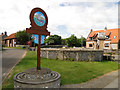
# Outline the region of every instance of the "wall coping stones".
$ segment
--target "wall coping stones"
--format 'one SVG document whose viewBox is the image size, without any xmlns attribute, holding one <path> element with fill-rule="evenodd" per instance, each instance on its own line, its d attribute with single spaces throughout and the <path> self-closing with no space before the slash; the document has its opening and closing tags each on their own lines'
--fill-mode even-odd
<svg viewBox="0 0 120 90">
<path fill-rule="evenodd" d="M 101 52 L 99 51 L 103 52 L 103 50 L 99 49 L 100 50 L 91 49 L 87 49 L 75 48 L 66 48 L 68 49 L 64 48 L 41 48 L 41 50 L 54 51 L 90 51 L 90 52 L 94 51 L 98 51 Z"/>
</svg>

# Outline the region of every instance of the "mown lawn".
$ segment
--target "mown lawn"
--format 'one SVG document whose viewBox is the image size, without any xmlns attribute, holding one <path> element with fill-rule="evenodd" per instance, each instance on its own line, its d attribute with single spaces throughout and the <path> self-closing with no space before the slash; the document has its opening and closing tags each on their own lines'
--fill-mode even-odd
<svg viewBox="0 0 120 90">
<path fill-rule="evenodd" d="M 41 58 L 41 66 L 44 67 L 50 68 L 52 70 L 60 73 L 61 75 L 61 85 L 68 84 L 75 84 L 85 82 L 96 77 L 100 76 L 104 74 L 118 69 L 118 64 L 115 62 L 110 61 L 94 62 L 85 62 L 69 61 L 56 60 Z M 21 61 L 13 70 L 9 77 L 5 81 L 3 84 L 3 88 L 13 88 L 13 79 L 14 75 L 20 72 L 22 72 L 27 69 L 29 68 L 36 67 L 37 59 L 37 57 L 36 52 L 32 51 L 28 51 L 27 54 Z"/>
</svg>

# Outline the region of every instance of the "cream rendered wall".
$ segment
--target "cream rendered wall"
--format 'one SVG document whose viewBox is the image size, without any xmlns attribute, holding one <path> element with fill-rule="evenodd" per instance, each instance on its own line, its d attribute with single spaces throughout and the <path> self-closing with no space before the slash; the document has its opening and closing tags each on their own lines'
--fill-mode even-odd
<svg viewBox="0 0 120 90">
<path fill-rule="evenodd" d="M 99 40 L 99 49 L 104 49 L 104 40 Z"/>
<path fill-rule="evenodd" d="M 111 44 L 111 49 L 118 49 L 118 44 Z"/>
<path fill-rule="evenodd" d="M 94 41 L 93 44 L 94 42 L 93 48 L 96 49 L 97 49 L 97 42 Z"/>
<path fill-rule="evenodd" d="M 7 40 L 7 45 L 9 48 L 9 40 Z"/>
<path fill-rule="evenodd" d="M 14 43 L 15 41 L 13 38 L 13 47 L 15 47 Z"/>
</svg>

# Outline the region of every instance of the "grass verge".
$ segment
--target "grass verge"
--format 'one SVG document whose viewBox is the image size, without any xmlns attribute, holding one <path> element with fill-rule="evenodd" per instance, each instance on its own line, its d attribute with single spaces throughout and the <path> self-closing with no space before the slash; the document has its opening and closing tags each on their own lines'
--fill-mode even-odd
<svg viewBox="0 0 120 90">
<path fill-rule="evenodd" d="M 25 49 L 27 48 L 17 47 L 3 47 L 5 48 L 9 48 L 20 49 Z"/>
<path fill-rule="evenodd" d="M 54 71 L 59 72 L 61 75 L 61 85 L 68 84 L 75 84 L 85 82 L 91 79 L 95 78 L 104 74 L 118 69 L 118 64 L 115 62 L 110 61 L 94 62 L 83 62 L 71 61 L 67 61 L 57 60 L 41 58 L 41 67 L 45 67 L 49 68 Z M 37 59 L 37 53 L 33 51 L 28 51 L 25 57 L 21 60 L 12 71 L 8 78 L 7 78 L 3 84 L 3 88 L 13 88 L 14 84 L 13 86 L 13 79 L 14 75 L 20 72 L 22 72 L 27 69 L 30 68 L 36 67 Z"/>
</svg>

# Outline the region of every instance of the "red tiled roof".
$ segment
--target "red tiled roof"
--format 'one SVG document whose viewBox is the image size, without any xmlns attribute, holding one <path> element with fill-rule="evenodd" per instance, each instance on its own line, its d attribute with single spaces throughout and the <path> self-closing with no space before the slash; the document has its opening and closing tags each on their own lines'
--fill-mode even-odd
<svg viewBox="0 0 120 90">
<path fill-rule="evenodd" d="M 0 37 L 2 36 L 4 35 L 0 35 Z"/>
<path fill-rule="evenodd" d="M 14 33 L 5 38 L 3 39 L 10 39 L 15 38 L 15 34 L 17 33 Z"/>
<path fill-rule="evenodd" d="M 108 31 L 104 31 L 107 37 L 108 36 L 109 36 L 111 32 L 107 30 Z"/>
<path fill-rule="evenodd" d="M 92 31 L 89 36 L 90 37 L 95 37 L 93 36 L 99 32 L 103 32 L 105 30 L 101 30 L 97 31 Z"/>
<path fill-rule="evenodd" d="M 94 37 L 94 35 L 100 32 L 105 32 L 106 36 L 110 35 L 109 39 L 106 40 L 111 40 L 111 43 L 118 43 L 118 42 L 120 39 L 120 28 L 116 28 L 118 29 L 110 29 L 104 30 L 92 31 L 89 35 L 87 40 L 89 40 L 89 37 Z M 116 38 L 113 37 L 116 36 Z M 118 32 L 119 32 L 119 33 L 118 34 Z"/>
</svg>

